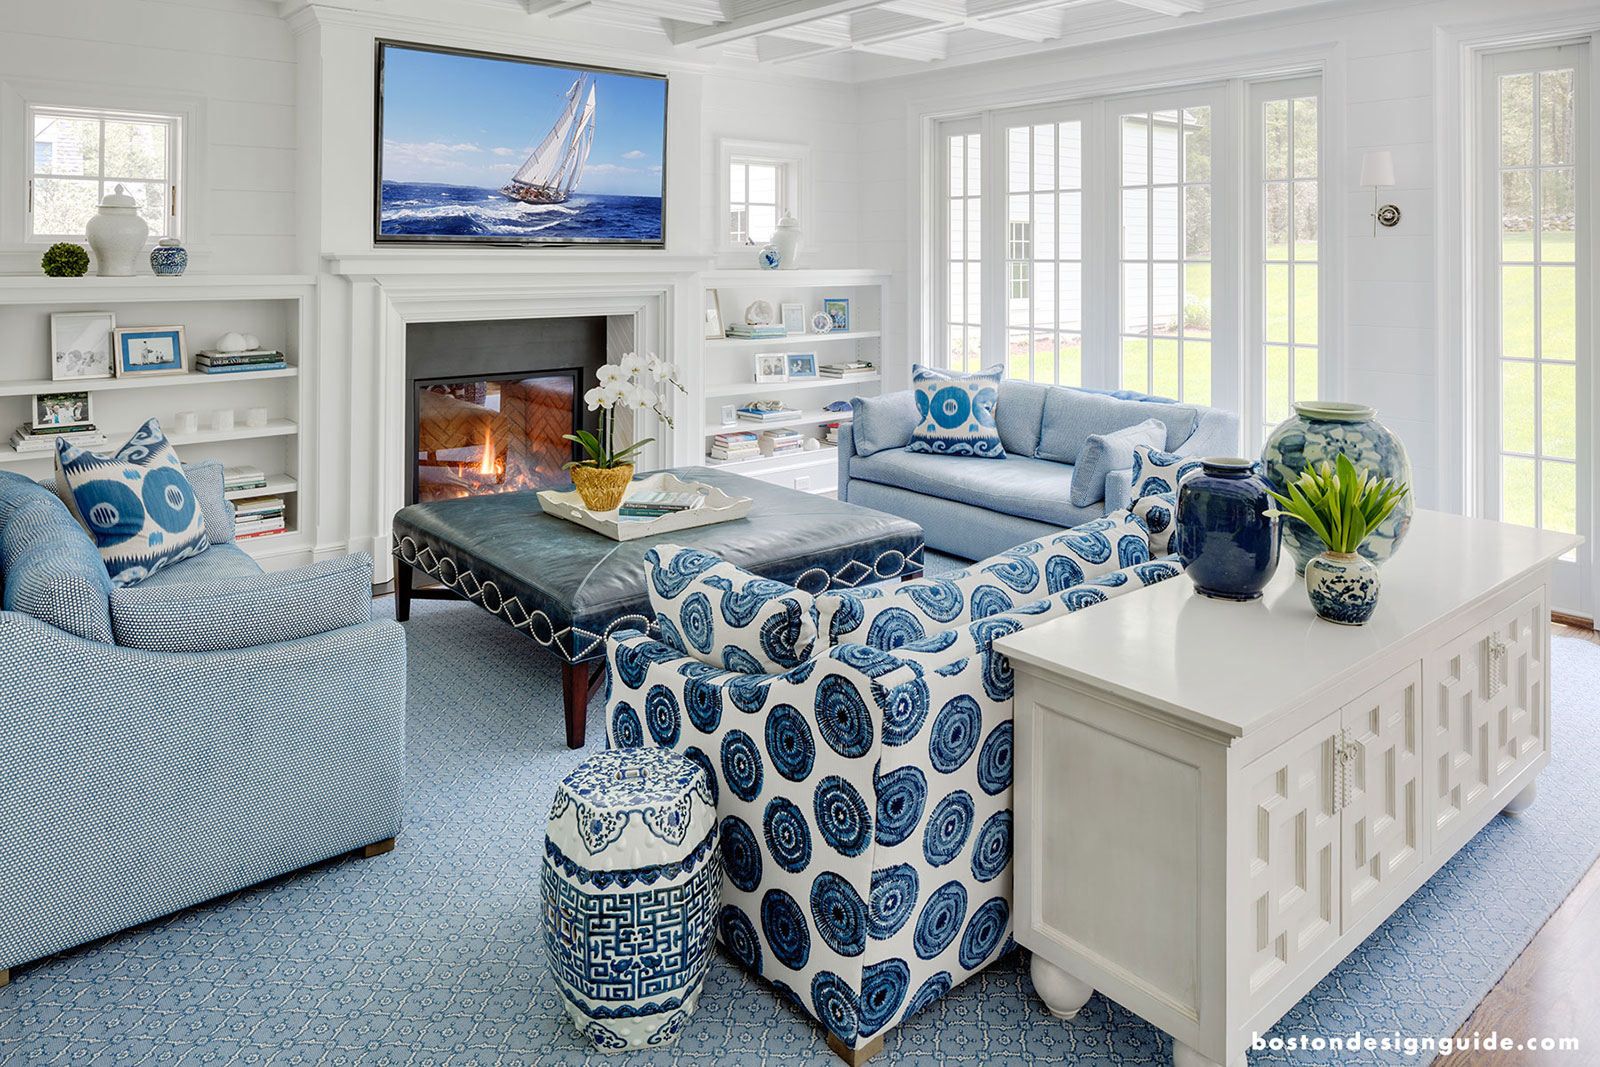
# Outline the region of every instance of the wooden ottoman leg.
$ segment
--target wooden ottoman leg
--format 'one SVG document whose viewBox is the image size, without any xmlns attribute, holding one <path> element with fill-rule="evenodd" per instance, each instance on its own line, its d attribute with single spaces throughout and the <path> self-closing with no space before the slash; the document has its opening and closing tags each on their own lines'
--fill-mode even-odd
<svg viewBox="0 0 1600 1067">
<path fill-rule="evenodd" d="M 0 988 L 8 985 L 11 979 L 11 974 L 10 969 L 0 969 Z"/>
<path fill-rule="evenodd" d="M 884 1035 L 880 1034 L 865 1045 L 859 1048 L 851 1049 L 832 1033 L 827 1032 L 827 1044 L 849 1067 L 859 1067 L 884 1049 Z"/>
<path fill-rule="evenodd" d="M 410 566 L 397 558 L 394 592 L 395 598 L 395 617 L 398 622 L 405 622 L 409 620 L 411 604 L 413 571 Z"/>
<path fill-rule="evenodd" d="M 562 687 L 565 711 L 566 738 L 569 749 L 582 748 L 585 742 L 587 711 L 590 683 L 590 666 L 587 662 L 573 663 L 563 659 L 561 666 Z"/>
<path fill-rule="evenodd" d="M 392 851 L 396 846 L 396 838 L 392 837 L 366 845 L 361 850 L 363 858 L 372 858 Z"/>
</svg>

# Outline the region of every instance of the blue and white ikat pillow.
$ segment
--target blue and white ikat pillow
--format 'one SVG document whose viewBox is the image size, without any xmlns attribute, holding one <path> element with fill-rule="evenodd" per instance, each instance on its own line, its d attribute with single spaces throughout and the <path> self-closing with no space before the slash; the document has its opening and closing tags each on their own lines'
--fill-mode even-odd
<svg viewBox="0 0 1600 1067">
<path fill-rule="evenodd" d="M 194 489 L 184 474 L 179 459 L 155 419 L 148 420 L 119 451 L 108 455 L 90 452 L 63 441 L 57 441 L 55 490 L 74 517 L 91 535 L 115 586 L 131 586 L 163 568 L 204 551 L 209 546 L 204 520 Z"/>
<path fill-rule="evenodd" d="M 809 660 L 818 649 L 817 607 L 812 595 L 779 582 L 754 575 L 705 551 L 666 544 L 650 548 L 645 557 L 648 595 L 662 642 L 689 656 L 716 667 L 751 674 L 784 673 Z"/>
<path fill-rule="evenodd" d="M 1142 497 L 1165 493 L 1176 493 L 1182 478 L 1190 473 L 1201 469 L 1203 463 L 1198 457 L 1183 456 L 1142 445 L 1134 446 L 1134 461 L 1132 471 L 1132 496 L 1137 501 Z"/>
<path fill-rule="evenodd" d="M 1001 372 L 999 367 L 978 373 L 961 375 L 919 367 L 914 368 L 913 385 L 919 418 L 906 451 L 983 458 L 1005 458 L 1006 454 L 995 422 L 995 409 Z"/>
</svg>

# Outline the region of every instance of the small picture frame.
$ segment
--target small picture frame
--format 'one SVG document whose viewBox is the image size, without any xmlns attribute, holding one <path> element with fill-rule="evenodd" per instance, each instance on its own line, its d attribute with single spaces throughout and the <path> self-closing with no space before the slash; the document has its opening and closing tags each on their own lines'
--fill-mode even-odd
<svg viewBox="0 0 1600 1067">
<path fill-rule="evenodd" d="M 782 352 L 768 352 L 755 354 L 755 366 L 754 381 L 758 383 L 780 383 L 788 381 L 788 371 L 787 354 Z"/>
<path fill-rule="evenodd" d="M 113 333 L 115 329 L 115 315 L 110 312 L 66 312 L 50 314 L 51 349 L 51 379 L 57 381 L 112 378 L 114 373 L 113 348 Z"/>
<path fill-rule="evenodd" d="M 186 373 L 188 369 L 188 357 L 183 326 L 118 328 L 114 332 L 117 377 L 131 376 Z"/>
<path fill-rule="evenodd" d="M 832 330 L 841 331 L 848 331 L 850 327 L 850 300 L 843 298 L 824 299 L 824 310 L 832 323 Z"/>
<path fill-rule="evenodd" d="M 819 377 L 815 353 L 789 353 L 787 357 L 787 375 L 789 380 L 802 379 L 813 379 Z"/>
<path fill-rule="evenodd" d="M 58 432 L 74 430 L 87 430 L 93 428 L 92 394 L 86 391 L 65 391 L 42 394 L 35 394 L 32 398 L 30 424 L 33 431 Z"/>
<path fill-rule="evenodd" d="M 720 307 L 720 299 L 716 289 L 708 289 L 706 293 L 703 317 L 703 339 L 721 339 L 726 335 Z"/>
<path fill-rule="evenodd" d="M 720 411 L 721 422 L 723 426 L 737 425 L 738 421 L 737 406 L 732 404 L 726 404 L 721 406 Z"/>
<path fill-rule="evenodd" d="M 807 323 L 807 317 L 804 305 L 800 303 L 782 303 L 781 308 L 781 321 L 787 333 L 793 335 L 806 333 Z"/>
</svg>

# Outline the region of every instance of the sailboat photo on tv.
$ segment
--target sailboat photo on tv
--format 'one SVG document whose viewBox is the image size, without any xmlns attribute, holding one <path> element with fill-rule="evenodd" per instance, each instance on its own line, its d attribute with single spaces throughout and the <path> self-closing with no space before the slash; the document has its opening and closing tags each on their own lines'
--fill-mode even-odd
<svg viewBox="0 0 1600 1067">
<path fill-rule="evenodd" d="M 376 243 L 431 242 L 485 244 L 662 246 L 667 83 L 664 76 L 548 63 L 524 58 L 379 40 L 377 47 L 377 133 L 375 239 Z"/>
</svg>

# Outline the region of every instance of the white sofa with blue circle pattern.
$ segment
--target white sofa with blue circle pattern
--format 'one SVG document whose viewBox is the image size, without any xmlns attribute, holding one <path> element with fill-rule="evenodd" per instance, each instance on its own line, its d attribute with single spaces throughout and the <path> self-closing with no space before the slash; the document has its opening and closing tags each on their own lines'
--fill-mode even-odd
<svg viewBox="0 0 1600 1067">
<path fill-rule="evenodd" d="M 1018 547 L 950 575 L 816 598 L 815 631 L 792 610 L 754 610 L 753 601 L 778 585 L 751 577 L 741 593 L 716 557 L 690 549 L 647 559 L 661 640 L 628 630 L 609 639 L 608 741 L 613 747 L 666 746 L 682 751 L 708 771 L 718 809 L 725 870 L 718 933 L 731 955 L 822 1023 L 835 1050 L 855 1062 L 873 1052 L 887 1031 L 1011 949 L 1012 673 L 1008 661 L 990 647 L 994 639 L 1182 573 L 1174 559 L 1151 560 L 1144 521 L 1125 511 Z M 716 567 L 704 588 L 730 588 L 720 616 L 709 618 L 701 595 L 683 595 L 691 577 Z M 751 670 L 751 655 L 780 662 L 799 633 L 804 656 L 780 674 Z M 750 651 L 722 652 L 712 646 L 747 626 Z"/>
</svg>

